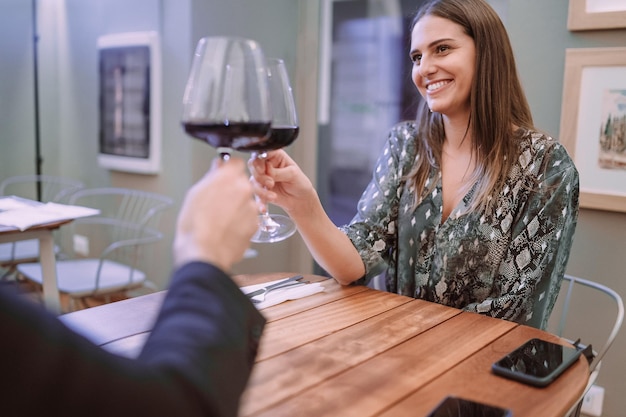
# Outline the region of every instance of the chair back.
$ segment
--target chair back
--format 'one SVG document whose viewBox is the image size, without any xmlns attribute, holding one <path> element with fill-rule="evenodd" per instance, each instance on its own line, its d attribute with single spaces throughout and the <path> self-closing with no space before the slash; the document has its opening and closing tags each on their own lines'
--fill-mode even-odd
<svg viewBox="0 0 626 417">
<path fill-rule="evenodd" d="M 574 343 L 579 342 L 581 348 L 591 347 L 593 359 L 590 363 L 590 372 L 587 384 L 577 403 L 573 405 L 565 416 L 572 417 L 577 417 L 581 415 L 584 397 L 598 378 L 603 358 L 613 343 L 619 332 L 623 322 L 624 312 L 623 300 L 616 291 L 600 283 L 566 274 L 562 280 L 561 289 L 555 306 L 549 321 L 547 330 Z"/>
<path fill-rule="evenodd" d="M 0 196 L 13 195 L 34 200 L 38 200 L 44 202 L 66 203 L 70 195 L 74 192 L 84 187 L 84 184 L 80 181 L 65 177 L 44 175 L 23 175 L 21 176 L 15 176 L 7 178 L 0 183 Z"/>
<path fill-rule="evenodd" d="M 81 190 L 70 196 L 69 200 L 69 204 L 78 205 L 96 208 L 100 210 L 99 218 L 103 218 L 114 219 L 122 223 L 127 223 L 145 227 L 157 227 L 161 213 L 172 205 L 173 201 L 171 198 L 158 194 L 150 192 L 125 188 L 107 187 L 101 188 L 89 188 Z"/>
<path fill-rule="evenodd" d="M 548 330 L 557 335 L 573 341 L 579 340 L 582 345 L 591 344 L 594 351 L 594 358 L 590 365 L 590 372 L 594 372 L 613 343 L 619 332 L 623 322 L 624 312 L 624 307 L 622 298 L 616 291 L 600 283 L 566 274 L 563 279 L 559 296 L 550 320 Z"/>
<path fill-rule="evenodd" d="M 111 187 L 81 189 L 72 195 L 69 200 L 70 204 L 100 209 L 100 215 L 75 220 L 69 226 L 73 240 L 64 244 L 73 250 L 74 256 L 99 257 L 103 263 L 107 259 L 122 263 L 136 270 L 140 254 L 140 250 L 144 244 L 156 242 L 162 238 L 162 234 L 159 230 L 159 223 L 161 214 L 174 204 L 172 199 L 162 195 L 145 191 L 131 189 Z M 88 253 L 77 253 L 77 238 L 84 239 L 88 244 L 89 248 Z M 128 281 L 132 281 L 131 275 Z"/>
</svg>

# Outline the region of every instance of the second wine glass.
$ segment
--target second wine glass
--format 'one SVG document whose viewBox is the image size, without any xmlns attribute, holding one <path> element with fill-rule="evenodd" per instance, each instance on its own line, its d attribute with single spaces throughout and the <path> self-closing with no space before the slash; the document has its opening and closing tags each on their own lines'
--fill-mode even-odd
<svg viewBox="0 0 626 417">
<path fill-rule="evenodd" d="M 267 140 L 253 145 L 248 149 L 255 151 L 254 158 L 265 158 L 267 151 L 283 148 L 291 144 L 297 137 L 299 133 L 298 117 L 292 90 L 284 60 L 276 58 L 267 58 L 269 94 L 272 112 L 270 133 Z M 269 214 L 266 203 L 258 221 L 260 225 L 258 230 L 251 240 L 258 243 L 264 243 L 281 241 L 293 235 L 296 230 L 295 224 L 288 216 L 277 214 Z"/>
</svg>

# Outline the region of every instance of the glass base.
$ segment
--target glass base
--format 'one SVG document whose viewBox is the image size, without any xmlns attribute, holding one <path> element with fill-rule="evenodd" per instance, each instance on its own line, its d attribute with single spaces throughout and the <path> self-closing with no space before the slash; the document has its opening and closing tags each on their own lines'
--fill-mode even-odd
<svg viewBox="0 0 626 417">
<path fill-rule="evenodd" d="M 251 242 L 258 243 L 271 243 L 281 241 L 286 239 L 293 235 L 296 231 L 295 223 L 287 216 L 281 215 L 274 214 L 270 215 L 259 215 L 259 228 L 251 239 Z"/>
</svg>

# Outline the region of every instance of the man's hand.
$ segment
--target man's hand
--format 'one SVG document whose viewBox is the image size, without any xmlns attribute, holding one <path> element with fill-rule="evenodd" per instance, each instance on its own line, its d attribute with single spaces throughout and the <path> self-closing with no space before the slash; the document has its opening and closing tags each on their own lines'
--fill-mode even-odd
<svg viewBox="0 0 626 417">
<path fill-rule="evenodd" d="M 216 160 L 209 172 L 188 191 L 179 214 L 174 245 L 174 261 L 176 266 L 193 261 L 202 261 L 212 263 L 228 273 L 232 265 L 242 259 L 245 251 L 248 247 L 250 239 L 258 228 L 258 209 L 254 201 L 252 187 L 245 171 L 245 164 L 241 159 L 232 158 L 227 162 Z"/>
</svg>

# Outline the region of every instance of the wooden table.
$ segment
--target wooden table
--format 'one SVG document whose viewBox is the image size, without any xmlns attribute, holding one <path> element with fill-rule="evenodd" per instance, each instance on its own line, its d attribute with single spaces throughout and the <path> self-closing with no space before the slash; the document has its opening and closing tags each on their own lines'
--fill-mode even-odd
<svg viewBox="0 0 626 417">
<path fill-rule="evenodd" d="M 33 239 L 39 239 L 40 262 L 42 267 L 43 283 L 43 300 L 46 307 L 51 311 L 58 314 L 61 310 L 60 296 L 57 284 L 56 267 L 56 261 L 53 236 L 53 231 L 63 225 L 72 221 L 72 219 L 67 220 L 56 221 L 34 226 L 22 231 L 18 228 L 0 225 L 0 243 L 7 243 Z"/>
<path fill-rule="evenodd" d="M 563 343 L 558 337 L 534 328 L 360 286 L 342 287 L 332 280 L 310 275 L 306 279 L 323 282 L 325 289 L 323 293 L 273 306 L 262 311 L 268 320 L 249 385 L 242 399 L 241 416 L 359 416 L 425 416 L 445 395 L 455 395 L 511 409 L 515 417 L 562 416 L 575 404 L 587 383 L 588 371 L 586 360 L 582 358 L 547 388 L 536 388 L 494 375 L 490 370 L 490 364 L 533 336 Z M 141 348 L 164 296 L 163 292 L 67 314 L 61 317 L 64 322 L 105 348 L 126 356 L 135 356 Z M 294 275 L 285 273 L 236 276 L 235 280 L 242 286 Z"/>
</svg>

